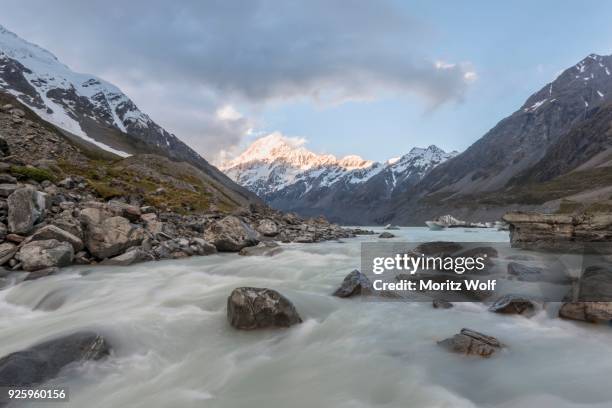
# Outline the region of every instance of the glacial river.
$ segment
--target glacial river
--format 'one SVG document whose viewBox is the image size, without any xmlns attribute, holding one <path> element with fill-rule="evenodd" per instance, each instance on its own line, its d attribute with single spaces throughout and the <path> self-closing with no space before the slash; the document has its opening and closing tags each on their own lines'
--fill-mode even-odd
<svg viewBox="0 0 612 408">
<path fill-rule="evenodd" d="M 82 329 L 94 329 L 104 334 L 115 348 L 110 359 L 70 368 L 49 385 L 68 387 L 71 401 L 65 403 L 43 403 L 45 407 L 109 408 L 200 407 L 305 408 L 340 407 L 612 407 L 612 328 L 557 319 L 553 305 L 531 317 L 495 315 L 482 304 L 462 303 L 449 310 L 434 310 L 430 303 L 380 302 L 335 298 L 330 295 L 350 270 L 360 267 L 360 243 L 379 238 L 364 236 L 343 241 L 314 244 L 288 244 L 282 253 L 273 257 L 245 257 L 229 254 L 141 264 L 129 267 L 73 267 L 54 277 L 16 284 L 0 290 L 0 356 L 19 350 L 46 339 Z M 292 300 L 305 322 L 289 329 L 243 332 L 232 329 L 226 321 L 226 300 L 233 287 L 254 286 L 274 288 Z M 436 341 L 452 336 L 465 326 L 495 336 L 509 346 L 488 360 L 449 353 L 436 345 Z M 438 240 L 508 242 L 508 233 L 489 230 L 455 230 L 435 232 L 420 228 L 402 228 L 395 239 L 414 242 Z"/>
</svg>

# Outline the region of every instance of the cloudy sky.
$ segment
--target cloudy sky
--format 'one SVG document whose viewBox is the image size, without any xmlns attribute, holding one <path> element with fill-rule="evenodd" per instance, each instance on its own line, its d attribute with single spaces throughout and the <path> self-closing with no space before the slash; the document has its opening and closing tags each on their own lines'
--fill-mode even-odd
<svg viewBox="0 0 612 408">
<path fill-rule="evenodd" d="M 342 0 L 274 1 L 260 0 L 224 1 L 3 0 L 0 24 L 28 40 L 49 49 L 74 70 L 95 74 L 121 87 L 145 113 L 213 161 L 225 154 L 233 154 L 254 138 L 273 131 L 306 139 L 311 150 L 339 155 L 358 154 L 368 159 L 383 160 L 407 152 L 411 147 L 435 144 L 447 150 L 463 150 L 502 118 L 518 108 L 527 96 L 553 79 L 562 70 L 591 53 L 612 54 L 612 1 L 591 1 L 583 5 L 568 1 L 513 1 L 509 4 L 487 1 L 443 1 Z"/>
</svg>

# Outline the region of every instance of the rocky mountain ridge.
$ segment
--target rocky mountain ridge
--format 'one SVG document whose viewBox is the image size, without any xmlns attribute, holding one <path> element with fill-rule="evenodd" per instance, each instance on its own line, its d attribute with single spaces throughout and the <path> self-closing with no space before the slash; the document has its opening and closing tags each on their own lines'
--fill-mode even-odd
<svg viewBox="0 0 612 408">
<path fill-rule="evenodd" d="M 451 213 L 467 220 L 498 220 L 505 212 L 517 210 L 560 211 L 563 203 L 569 201 L 580 203 L 609 202 L 612 183 L 610 113 L 612 98 L 612 57 L 590 54 L 529 97 L 519 109 L 500 122 L 464 152 L 429 172 L 410 194 L 403 194 L 380 213 L 379 222 L 418 223 L 441 214 Z"/>
<path fill-rule="evenodd" d="M 333 220 L 348 224 L 361 224 L 369 219 L 365 208 L 356 208 L 361 204 L 368 206 L 380 205 L 395 195 L 407 190 L 421 179 L 431 169 L 454 156 L 457 152 L 447 153 L 433 144 L 426 148 L 413 148 L 409 153 L 382 163 L 369 160 L 353 155 L 339 159 L 332 155 L 313 153 L 301 145 L 278 134 L 272 134 L 257 140 L 235 159 L 224 164 L 220 168 L 233 180 L 257 194 L 275 208 L 288 211 L 294 211 L 306 216 L 314 216 L 321 214 Z"/>
</svg>

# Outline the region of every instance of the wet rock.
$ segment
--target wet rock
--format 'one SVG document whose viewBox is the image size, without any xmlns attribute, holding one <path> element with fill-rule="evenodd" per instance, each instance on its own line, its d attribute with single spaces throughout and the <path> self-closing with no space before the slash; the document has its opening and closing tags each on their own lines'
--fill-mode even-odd
<svg viewBox="0 0 612 408">
<path fill-rule="evenodd" d="M 490 336 L 468 329 L 464 328 L 457 334 L 450 338 L 438 342 L 439 345 L 452 352 L 468 355 L 476 355 L 481 357 L 488 358 L 504 346 L 499 340 L 494 337 Z"/>
<path fill-rule="evenodd" d="M 437 309 L 449 309 L 453 307 L 453 304 L 447 301 L 439 299 L 434 299 L 432 303 L 432 306 Z"/>
<path fill-rule="evenodd" d="M 106 259 L 100 263 L 104 265 L 121 266 L 126 266 L 141 262 L 142 262 L 154 259 L 148 253 L 140 248 L 134 248 L 129 250 L 123 254 L 110 258 Z"/>
<path fill-rule="evenodd" d="M 191 245 L 195 245 L 196 247 L 196 251 L 197 255 L 209 255 L 217 253 L 217 249 L 214 245 L 207 241 L 201 238 L 191 238 Z"/>
<path fill-rule="evenodd" d="M 65 231 L 54 225 L 47 225 L 35 232 L 31 237 L 32 241 L 55 239 L 61 242 L 67 242 L 71 244 L 74 250 L 74 252 L 78 252 L 84 248 L 84 244 L 80 238 L 74 235 L 69 232 Z"/>
<path fill-rule="evenodd" d="M 12 233 L 23 234 L 29 233 L 32 229 L 35 223 L 41 221 L 44 215 L 46 207 L 46 194 L 36 191 L 32 186 L 27 186 L 16 190 L 7 198 L 8 206 L 8 225 L 9 229 Z"/>
<path fill-rule="evenodd" d="M 125 218 L 118 216 L 106 217 L 102 210 L 94 208 L 85 208 L 81 213 L 81 219 L 85 225 L 85 246 L 93 256 L 99 259 L 111 258 L 122 253 L 129 248 L 135 246 L 139 246 L 142 242 L 144 238 L 144 230 L 140 227 L 131 223 Z"/>
<path fill-rule="evenodd" d="M 212 223 L 206 232 L 205 237 L 208 241 L 213 243 L 218 250 L 224 252 L 237 252 L 246 247 L 256 245 L 259 241 L 259 234 L 252 228 L 238 217 L 229 215 L 218 221 Z"/>
<path fill-rule="evenodd" d="M 577 285 L 577 292 L 575 298 L 571 298 L 572 302 L 567 302 L 562 305 L 559 311 L 559 316 L 563 318 L 595 323 L 601 323 L 612 322 L 612 270 L 609 265 L 593 265 L 586 268 L 583 272 Z"/>
<path fill-rule="evenodd" d="M 342 298 L 355 296 L 362 295 L 369 295 L 373 293 L 371 281 L 364 274 L 357 270 L 352 270 L 344 279 L 341 285 L 333 294 L 333 296 L 342 297 Z"/>
<path fill-rule="evenodd" d="M 76 363 L 89 360 L 100 360 L 110 354 L 110 347 L 106 340 L 99 334 L 91 332 L 78 332 L 73 334 L 48 341 L 38 344 L 28 349 L 10 354 L 0 359 L 0 387 L 26 387 L 41 384 L 57 376 L 61 369 L 72 363 Z"/>
<path fill-rule="evenodd" d="M 54 239 L 49 240 L 33 241 L 23 245 L 19 251 L 18 257 L 22 264 L 22 268 L 26 271 L 34 271 L 51 267 L 63 267 L 71 264 L 74 256 L 73 246 L 66 242 L 60 242 Z"/>
<path fill-rule="evenodd" d="M 301 243 L 311 243 L 315 242 L 315 239 L 313 235 L 311 234 L 302 234 L 304 235 L 300 235 L 293 239 L 294 242 Z"/>
<path fill-rule="evenodd" d="M 527 298 L 522 296 L 509 294 L 501 297 L 489 307 L 489 311 L 497 313 L 508 314 L 533 315 L 535 309 L 535 304 Z"/>
<path fill-rule="evenodd" d="M 612 302 L 585 302 L 577 301 L 575 302 L 567 302 L 562 305 L 559 311 L 559 316 L 563 318 L 593 323 L 605 323 L 612 322 Z"/>
<path fill-rule="evenodd" d="M 566 275 L 564 271 L 555 271 L 533 266 L 530 266 L 515 262 L 510 262 L 507 267 L 508 275 L 516 277 L 518 281 L 533 282 L 544 282 L 564 284 L 570 283 L 571 279 Z"/>
<path fill-rule="evenodd" d="M 285 297 L 276 291 L 265 288 L 242 287 L 233 290 L 228 299 L 227 308 L 227 317 L 229 322 L 234 328 L 246 330 L 266 328 L 289 327 L 295 324 L 302 323 L 302 320 L 292 303 Z"/>
<path fill-rule="evenodd" d="M 279 234 L 279 230 L 278 225 L 272 220 L 268 219 L 264 219 L 259 222 L 259 223 L 257 227 L 257 231 L 261 233 L 263 235 L 269 237 L 273 237 Z"/>
<path fill-rule="evenodd" d="M 250 247 L 246 247 L 239 251 L 239 255 L 246 256 L 273 256 L 279 254 L 284 250 L 277 243 L 273 242 L 262 242 L 257 245 Z"/>
<path fill-rule="evenodd" d="M 394 238 L 395 236 L 395 235 L 389 232 L 384 232 L 379 235 L 379 238 L 383 238 L 387 239 L 390 238 Z"/>
<path fill-rule="evenodd" d="M 41 269 L 29 273 L 24 280 L 25 281 L 29 281 L 38 279 L 52 275 L 53 275 L 59 272 L 59 268 L 55 267 L 51 267 L 47 268 Z"/>
</svg>

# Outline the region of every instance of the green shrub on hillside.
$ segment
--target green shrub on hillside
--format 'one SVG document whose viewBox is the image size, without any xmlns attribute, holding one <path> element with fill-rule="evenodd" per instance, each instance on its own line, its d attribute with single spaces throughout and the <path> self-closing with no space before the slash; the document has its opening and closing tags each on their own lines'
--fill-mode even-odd
<svg viewBox="0 0 612 408">
<path fill-rule="evenodd" d="M 19 178 L 30 179 L 40 182 L 45 181 L 43 180 L 55 181 L 56 177 L 51 171 L 44 169 L 32 167 L 18 166 L 10 166 L 10 172 Z"/>
</svg>

